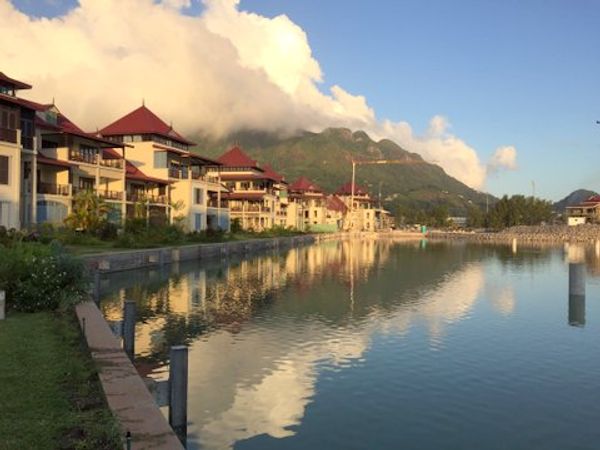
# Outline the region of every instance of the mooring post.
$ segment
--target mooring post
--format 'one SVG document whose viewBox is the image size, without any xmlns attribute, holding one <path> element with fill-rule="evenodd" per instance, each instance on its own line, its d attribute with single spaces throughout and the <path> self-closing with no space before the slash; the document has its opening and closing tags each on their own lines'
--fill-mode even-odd
<svg viewBox="0 0 600 450">
<path fill-rule="evenodd" d="M 125 352 L 132 361 L 135 355 L 134 348 L 135 350 L 135 333 L 136 311 L 136 302 L 134 301 L 126 300 L 124 304 L 123 317 L 123 347 Z"/>
<path fill-rule="evenodd" d="M 516 254 L 518 249 L 517 238 L 513 238 L 512 241 L 512 250 L 513 254 Z"/>
<path fill-rule="evenodd" d="M 4 320 L 5 319 L 5 315 L 6 299 L 5 291 L 1 290 L 0 291 L 0 320 Z"/>
<path fill-rule="evenodd" d="M 569 295 L 581 296 L 585 297 L 586 285 L 585 263 L 569 263 Z"/>
<path fill-rule="evenodd" d="M 170 352 L 169 387 L 169 423 L 182 442 L 185 442 L 187 431 L 187 407 L 188 385 L 188 347 L 181 345 L 171 347 Z"/>
<path fill-rule="evenodd" d="M 585 325 L 585 302 L 586 280 L 585 263 L 569 263 L 569 313 L 568 320 L 570 325 L 582 327 Z"/>
</svg>

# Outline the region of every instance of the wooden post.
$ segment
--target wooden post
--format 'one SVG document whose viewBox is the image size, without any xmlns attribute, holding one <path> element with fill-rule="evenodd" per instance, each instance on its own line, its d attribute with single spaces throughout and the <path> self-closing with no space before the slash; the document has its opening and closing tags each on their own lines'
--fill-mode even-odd
<svg viewBox="0 0 600 450">
<path fill-rule="evenodd" d="M 185 345 L 171 346 L 170 353 L 169 384 L 169 423 L 182 442 L 185 443 L 187 432 L 187 407 L 188 385 L 188 349 Z"/>
<path fill-rule="evenodd" d="M 135 332 L 136 310 L 136 302 L 134 301 L 126 300 L 124 305 L 123 316 L 123 347 L 125 352 L 132 361 L 133 361 L 135 354 Z"/>
</svg>

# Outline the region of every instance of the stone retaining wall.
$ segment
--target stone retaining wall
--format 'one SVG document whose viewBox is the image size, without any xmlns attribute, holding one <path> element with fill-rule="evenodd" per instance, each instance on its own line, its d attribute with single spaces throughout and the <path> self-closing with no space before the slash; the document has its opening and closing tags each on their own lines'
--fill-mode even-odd
<svg viewBox="0 0 600 450">
<path fill-rule="evenodd" d="M 250 256 L 271 249 L 286 249 L 316 243 L 321 241 L 359 237 L 361 234 L 339 233 L 317 234 L 265 239 L 260 239 L 208 244 L 199 244 L 177 247 L 166 247 L 154 249 L 132 250 L 81 256 L 91 270 L 104 273 L 115 272 L 151 267 L 156 267 L 177 262 L 208 259 L 219 257 L 225 257 L 229 255 L 246 255 Z"/>
</svg>

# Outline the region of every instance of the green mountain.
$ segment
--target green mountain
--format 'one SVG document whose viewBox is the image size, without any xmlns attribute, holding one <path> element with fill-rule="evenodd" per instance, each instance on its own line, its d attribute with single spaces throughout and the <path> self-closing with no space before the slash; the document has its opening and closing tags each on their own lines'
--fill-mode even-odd
<svg viewBox="0 0 600 450">
<path fill-rule="evenodd" d="M 462 215 L 471 204 L 485 207 L 487 194 L 476 191 L 445 173 L 441 167 L 425 162 L 418 154 L 408 152 L 392 141 L 386 139 L 375 142 L 363 131 L 353 131 L 343 128 L 329 128 L 320 133 L 302 132 L 293 136 L 284 137 L 262 132 L 239 132 L 218 140 L 202 136 L 191 137 L 198 144 L 196 151 L 206 156 L 217 158 L 234 144 L 239 144 L 249 155 L 263 164 L 269 163 L 290 182 L 303 174 L 328 192 L 334 192 L 343 184 L 351 180 L 351 159 L 406 159 L 419 163 L 411 165 L 357 165 L 356 182 L 369 189 L 373 197 L 378 198 L 381 191 L 382 204 L 394 211 L 403 207 L 431 209 L 439 205 L 447 206 L 451 215 Z M 490 203 L 497 200 L 489 195 Z"/>
<path fill-rule="evenodd" d="M 565 211 L 566 207 L 583 202 L 585 200 L 590 197 L 594 195 L 599 195 L 595 192 L 590 190 L 583 189 L 579 189 L 574 191 L 558 202 L 554 203 L 553 208 L 555 212 L 562 213 Z"/>
</svg>

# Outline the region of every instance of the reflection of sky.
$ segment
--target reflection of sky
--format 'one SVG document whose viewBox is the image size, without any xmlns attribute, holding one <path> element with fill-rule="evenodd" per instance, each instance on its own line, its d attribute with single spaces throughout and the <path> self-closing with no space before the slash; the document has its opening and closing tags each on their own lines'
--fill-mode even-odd
<svg viewBox="0 0 600 450">
<path fill-rule="evenodd" d="M 103 307 L 108 316 L 118 315 L 122 298 L 140 298 L 150 312 L 137 327 L 137 356 L 157 355 L 178 339 L 179 322 L 173 322 L 174 317 L 184 318 L 186 331 L 193 321 L 210 325 L 205 331 L 188 333 L 190 346 L 189 417 L 190 448 L 199 445 L 207 449 L 229 449 L 242 440 L 252 449 L 259 435 L 279 439 L 294 437 L 311 417 L 320 398 L 323 380 L 339 377 L 380 357 L 382 348 L 395 343 L 378 364 L 390 358 L 404 357 L 394 349 L 410 342 L 413 360 L 402 359 L 393 370 L 430 377 L 434 393 L 440 386 L 435 372 L 420 373 L 428 361 L 444 373 L 445 366 L 458 365 L 452 375 L 460 380 L 462 367 L 484 371 L 486 376 L 469 375 L 470 383 L 492 381 L 501 369 L 522 360 L 531 363 L 516 339 L 527 328 L 508 328 L 500 335 L 491 334 L 488 342 L 479 341 L 479 336 L 511 323 L 512 318 L 534 317 L 544 324 L 568 325 L 566 295 L 559 299 L 558 309 L 547 307 L 562 280 L 549 270 L 565 270 L 558 251 L 550 254 L 522 249 L 515 255 L 508 249 L 475 251 L 460 246 L 449 248 L 431 243 L 426 249 L 410 243 L 396 247 L 388 242 L 363 241 L 327 244 L 289 251 L 281 257 L 265 256 L 235 264 L 217 272 L 207 267 L 184 270 L 164 286 L 152 290 L 120 289 Z M 487 364 L 495 370 L 489 373 L 474 363 L 487 357 L 510 358 L 502 363 Z M 475 356 L 489 345 L 497 345 L 503 339 L 513 340 L 506 350 Z M 541 345 L 536 354 L 545 351 L 550 335 L 537 334 L 527 345 Z M 413 348 L 421 345 L 438 356 L 431 360 Z M 531 301 L 533 285 L 543 290 L 542 300 Z M 148 369 L 159 377 L 165 366 L 160 362 Z M 522 353 L 512 357 L 512 348 L 521 348 Z"/>
</svg>

